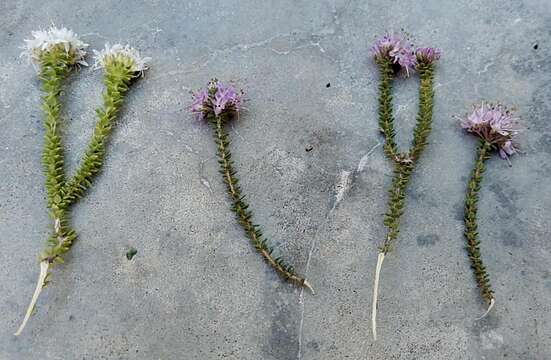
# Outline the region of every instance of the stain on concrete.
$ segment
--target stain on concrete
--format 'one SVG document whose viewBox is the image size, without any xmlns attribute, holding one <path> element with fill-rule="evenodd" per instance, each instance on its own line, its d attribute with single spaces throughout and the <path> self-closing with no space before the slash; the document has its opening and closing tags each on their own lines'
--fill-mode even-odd
<svg viewBox="0 0 551 360">
<path fill-rule="evenodd" d="M 508 246 L 515 247 L 517 248 L 523 246 L 523 240 L 519 235 L 518 233 L 512 230 L 503 230 L 501 233 L 501 240 L 503 244 L 503 245 Z"/>
<path fill-rule="evenodd" d="M 424 247 L 428 247 L 433 246 L 438 242 L 440 241 L 440 237 L 436 234 L 425 234 L 423 235 L 418 235 L 416 239 L 418 246 Z"/>
</svg>

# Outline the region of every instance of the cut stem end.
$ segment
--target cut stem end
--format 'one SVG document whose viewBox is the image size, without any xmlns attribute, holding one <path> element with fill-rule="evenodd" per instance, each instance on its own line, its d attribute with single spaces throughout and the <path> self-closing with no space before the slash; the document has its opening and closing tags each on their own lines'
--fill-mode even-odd
<svg viewBox="0 0 551 360">
<path fill-rule="evenodd" d="M 480 320 L 486 317 L 490 312 L 493 308 L 495 304 L 495 300 L 493 297 L 490 301 L 490 303 L 485 313 L 480 317 L 476 319 L 476 321 Z"/>
<path fill-rule="evenodd" d="M 378 258 L 376 268 L 374 286 L 373 294 L 372 311 L 372 328 L 373 338 L 375 342 L 377 339 L 377 322 L 376 324 L 377 312 L 378 290 L 379 285 L 380 271 L 386 254 L 382 252 L 378 254 Z"/>
<path fill-rule="evenodd" d="M 40 272 L 36 287 L 30 303 L 28 307 L 23 321 L 18 329 L 14 335 L 19 336 L 22 332 L 26 325 L 34 309 L 38 299 L 41 292 L 44 287 L 44 283 L 48 272 L 49 265 L 49 261 L 40 261 Z"/>
<path fill-rule="evenodd" d="M 310 290 L 313 295 L 315 294 L 315 292 L 313 288 L 310 283 L 306 280 L 304 280 L 303 285 L 306 288 Z"/>
</svg>

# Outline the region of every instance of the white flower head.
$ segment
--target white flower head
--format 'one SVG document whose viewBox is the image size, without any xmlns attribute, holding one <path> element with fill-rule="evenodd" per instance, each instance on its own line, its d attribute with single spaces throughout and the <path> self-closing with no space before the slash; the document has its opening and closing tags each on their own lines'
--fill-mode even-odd
<svg viewBox="0 0 551 360">
<path fill-rule="evenodd" d="M 130 61 L 131 70 L 137 73 L 142 73 L 149 68 L 148 63 L 151 59 L 150 57 L 142 57 L 137 49 L 134 48 L 129 45 L 116 44 L 112 45 L 106 43 L 104 50 L 98 51 L 94 50 L 94 57 L 95 61 L 94 65 L 94 69 L 98 69 L 106 66 L 111 61 Z"/>
<path fill-rule="evenodd" d="M 25 44 L 21 48 L 23 51 L 20 56 L 26 57 L 35 63 L 39 63 L 42 54 L 49 51 L 55 46 L 59 44 L 62 44 L 66 53 L 72 55 L 72 64 L 89 65 L 83 60 L 86 53 L 85 49 L 89 46 L 79 39 L 77 34 L 71 30 L 66 28 L 58 28 L 52 25 L 49 29 L 34 31 L 32 33 L 33 38 L 24 40 Z"/>
</svg>

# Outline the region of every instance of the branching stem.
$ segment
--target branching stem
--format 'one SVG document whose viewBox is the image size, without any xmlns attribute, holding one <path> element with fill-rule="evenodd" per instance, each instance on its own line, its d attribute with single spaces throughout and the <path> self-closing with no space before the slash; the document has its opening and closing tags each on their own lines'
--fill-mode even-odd
<svg viewBox="0 0 551 360">
<path fill-rule="evenodd" d="M 62 91 L 62 81 L 70 71 L 69 57 L 62 44 L 41 54 L 41 72 L 40 77 L 43 82 L 43 90 L 45 94 L 43 100 L 45 135 L 43 154 L 43 160 L 48 200 L 47 204 L 53 221 L 53 232 L 49 237 L 45 248 L 40 255 L 40 273 L 36 289 L 23 321 L 15 335 L 19 335 L 24 328 L 35 306 L 42 289 L 48 283 L 49 271 L 55 264 L 63 263 L 63 256 L 71 247 L 76 237 L 76 233 L 70 226 L 68 218 L 69 207 L 84 194 L 91 185 L 92 178 L 101 170 L 105 153 L 105 146 L 114 121 L 122 105 L 123 98 L 132 79 L 137 76 L 126 62 L 113 61 L 106 65 L 104 82 L 106 89 L 103 95 L 104 103 L 103 108 L 97 110 L 99 119 L 90 142 L 79 167 L 73 177 L 68 182 L 65 177 L 62 143 L 60 131 L 61 113 L 60 95 Z"/>
<path fill-rule="evenodd" d="M 377 59 L 379 67 L 380 78 L 379 93 L 379 126 L 385 138 L 384 152 L 394 165 L 394 175 L 389 193 L 388 207 L 384 220 L 384 224 L 387 228 L 387 235 L 379 250 L 375 279 L 372 309 L 372 330 L 375 341 L 377 335 L 376 328 L 377 302 L 380 272 L 385 255 L 392 251 L 395 241 L 399 234 L 400 218 L 404 211 L 407 187 L 418 160 L 427 144 L 427 140 L 431 130 L 434 92 L 433 87 L 433 64 L 419 64 L 417 68 L 420 75 L 419 105 L 416 128 L 415 126 L 411 148 L 406 152 L 399 152 L 395 139 L 394 118 L 392 114 L 392 82 L 394 74 L 391 61 L 385 58 Z"/>
</svg>

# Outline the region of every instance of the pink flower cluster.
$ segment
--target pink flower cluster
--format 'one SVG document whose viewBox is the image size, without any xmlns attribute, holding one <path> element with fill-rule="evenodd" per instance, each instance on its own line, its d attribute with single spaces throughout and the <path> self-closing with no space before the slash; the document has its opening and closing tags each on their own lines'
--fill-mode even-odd
<svg viewBox="0 0 551 360">
<path fill-rule="evenodd" d="M 215 116 L 219 116 L 225 113 L 236 113 L 240 111 L 242 100 L 242 93 L 237 92 L 233 86 L 224 84 L 215 79 L 208 83 L 207 88 L 200 90 L 192 95 L 194 99 L 191 108 L 191 112 L 199 114 L 203 117 L 212 112 Z"/>
<path fill-rule="evenodd" d="M 513 141 L 513 137 L 519 132 L 516 125 L 518 119 L 514 117 L 511 110 L 501 104 L 487 104 L 483 103 L 475 106 L 473 112 L 460 122 L 461 127 L 467 131 L 476 135 L 498 148 L 500 156 L 505 159 L 519 151 Z"/>
<path fill-rule="evenodd" d="M 375 42 L 371 49 L 372 53 L 376 59 L 387 59 L 399 67 L 399 71 L 408 77 L 412 71 L 413 72 L 419 64 L 429 64 L 434 62 L 440 58 L 441 54 L 441 49 L 427 47 L 414 49 L 413 45 L 400 37 L 395 35 L 386 34 Z"/>
</svg>

